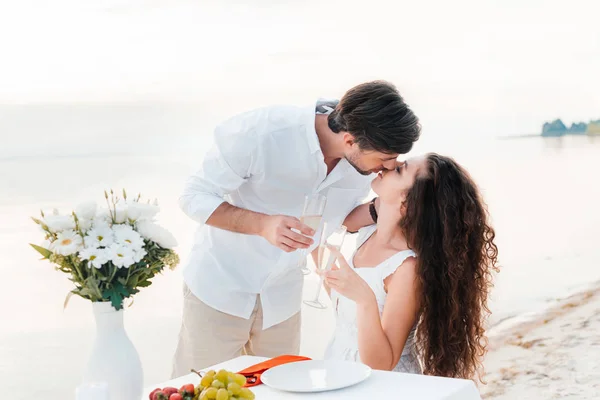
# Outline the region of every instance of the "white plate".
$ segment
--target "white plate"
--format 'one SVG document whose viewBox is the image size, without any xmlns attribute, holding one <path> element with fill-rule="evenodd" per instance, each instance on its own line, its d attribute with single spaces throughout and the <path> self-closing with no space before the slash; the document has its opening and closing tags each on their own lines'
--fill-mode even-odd
<svg viewBox="0 0 600 400">
<path fill-rule="evenodd" d="M 363 364 L 347 361 L 325 360 L 310 360 L 290 363 L 271 368 L 261 375 L 261 379 L 264 384 L 272 388 L 284 391 L 295 392 L 319 392 L 339 389 L 351 386 L 359 383 L 368 378 L 371 374 L 371 368 Z"/>
</svg>

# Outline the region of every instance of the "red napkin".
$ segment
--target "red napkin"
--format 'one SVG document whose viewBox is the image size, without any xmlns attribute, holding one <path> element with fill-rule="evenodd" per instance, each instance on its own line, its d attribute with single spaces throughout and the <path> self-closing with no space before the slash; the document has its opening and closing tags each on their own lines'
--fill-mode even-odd
<svg viewBox="0 0 600 400">
<path fill-rule="evenodd" d="M 245 387 L 251 387 L 256 386 L 262 384 L 261 375 L 266 371 L 271 368 L 281 365 L 294 362 L 311 360 L 310 358 L 306 357 L 290 355 L 282 355 L 254 365 L 247 368 L 237 373 L 244 375 L 247 379 Z"/>
</svg>

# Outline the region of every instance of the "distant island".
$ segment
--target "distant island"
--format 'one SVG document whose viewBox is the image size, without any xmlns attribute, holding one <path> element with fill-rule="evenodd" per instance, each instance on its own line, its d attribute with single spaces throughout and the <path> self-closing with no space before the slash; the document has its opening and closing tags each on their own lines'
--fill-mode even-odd
<svg viewBox="0 0 600 400">
<path fill-rule="evenodd" d="M 600 135 L 600 120 L 591 121 L 587 124 L 583 122 L 575 123 L 568 127 L 563 123 L 561 119 L 556 119 L 555 121 L 544 123 L 542 129 L 542 136 L 547 137 L 557 137 L 567 135 Z"/>
</svg>

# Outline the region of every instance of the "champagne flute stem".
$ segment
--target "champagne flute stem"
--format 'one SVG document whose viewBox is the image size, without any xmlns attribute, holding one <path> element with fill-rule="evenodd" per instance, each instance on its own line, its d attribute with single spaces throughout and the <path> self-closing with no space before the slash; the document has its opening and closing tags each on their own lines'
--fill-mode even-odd
<svg viewBox="0 0 600 400">
<path fill-rule="evenodd" d="M 320 277 L 319 284 L 315 294 L 314 302 L 318 302 L 322 286 L 323 286 L 324 278 L 325 277 Z"/>
<path fill-rule="evenodd" d="M 299 261 L 298 260 L 297 266 L 300 267 L 305 259 L 306 259 L 307 255 L 306 254 L 306 250 L 304 249 L 300 249 L 299 252 L 300 252 L 300 256 Z"/>
</svg>

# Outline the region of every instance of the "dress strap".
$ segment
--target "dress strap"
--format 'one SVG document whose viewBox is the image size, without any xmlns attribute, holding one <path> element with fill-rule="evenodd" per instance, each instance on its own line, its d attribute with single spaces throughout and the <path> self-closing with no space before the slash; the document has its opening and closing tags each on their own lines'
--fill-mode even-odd
<svg viewBox="0 0 600 400">
<path fill-rule="evenodd" d="M 377 226 L 378 225 L 374 224 L 359 229 L 357 241 L 356 246 L 356 250 L 364 244 L 373 234 L 376 230 Z"/>
</svg>

